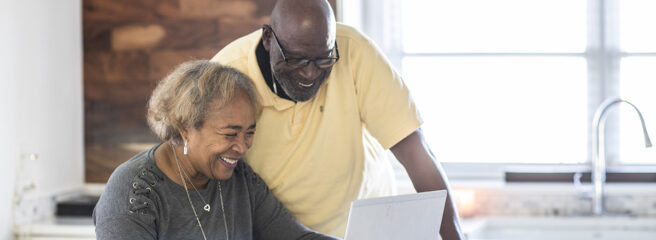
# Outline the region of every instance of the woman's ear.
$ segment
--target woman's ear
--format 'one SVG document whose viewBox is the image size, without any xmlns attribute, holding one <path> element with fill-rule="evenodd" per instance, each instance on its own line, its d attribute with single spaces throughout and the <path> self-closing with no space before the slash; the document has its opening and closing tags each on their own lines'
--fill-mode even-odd
<svg viewBox="0 0 656 240">
<path fill-rule="evenodd" d="M 182 129 L 178 129 L 178 131 L 182 139 L 183 144 L 184 142 L 189 140 L 188 132 L 187 131 Z"/>
</svg>

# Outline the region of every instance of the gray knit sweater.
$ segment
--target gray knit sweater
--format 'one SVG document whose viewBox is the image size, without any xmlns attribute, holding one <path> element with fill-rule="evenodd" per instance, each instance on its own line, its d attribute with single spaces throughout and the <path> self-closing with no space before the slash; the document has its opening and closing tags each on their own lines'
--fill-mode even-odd
<svg viewBox="0 0 656 240">
<path fill-rule="evenodd" d="M 112 174 L 100 199 L 95 208 L 93 217 L 96 228 L 97 239 L 202 239 L 201 232 L 183 187 L 173 182 L 155 165 L 154 152 L 158 145 L 135 156 L 118 167 Z M 334 239 L 334 238 L 313 232 L 299 223 L 272 194 L 262 179 L 244 162 L 240 161 L 230 179 L 221 181 L 221 185 L 229 238 L 235 240 L 260 239 Z M 218 180 L 210 180 L 206 188 L 198 191 L 202 197 L 211 207 L 209 213 L 203 210 L 204 202 L 193 189 L 189 189 L 190 196 L 206 235 L 207 239 L 225 239 L 225 227 L 219 197 Z"/>
</svg>

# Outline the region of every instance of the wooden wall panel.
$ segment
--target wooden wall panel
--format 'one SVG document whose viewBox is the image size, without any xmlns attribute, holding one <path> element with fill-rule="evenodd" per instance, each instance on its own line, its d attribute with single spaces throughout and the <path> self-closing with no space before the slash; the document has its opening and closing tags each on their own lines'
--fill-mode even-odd
<svg viewBox="0 0 656 240">
<path fill-rule="evenodd" d="M 147 101 L 157 82 L 177 65 L 185 61 L 196 59 L 209 59 L 228 43 L 261 27 L 263 23 L 268 23 L 270 13 L 275 3 L 275 0 L 83 0 L 84 88 L 85 132 L 85 177 L 87 182 L 106 182 L 114 169 L 129 158 L 159 142 L 147 125 L 145 117 Z M 330 3 L 335 7 L 335 0 Z"/>
</svg>

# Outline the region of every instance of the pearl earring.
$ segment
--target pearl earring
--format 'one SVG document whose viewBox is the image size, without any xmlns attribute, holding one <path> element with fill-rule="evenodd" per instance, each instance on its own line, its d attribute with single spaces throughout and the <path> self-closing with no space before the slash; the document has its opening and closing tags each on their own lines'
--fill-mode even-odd
<svg viewBox="0 0 656 240">
<path fill-rule="evenodd" d="M 185 155 L 189 154 L 188 153 L 188 150 L 187 143 L 189 143 L 185 140 L 184 144 L 183 153 Z"/>
</svg>

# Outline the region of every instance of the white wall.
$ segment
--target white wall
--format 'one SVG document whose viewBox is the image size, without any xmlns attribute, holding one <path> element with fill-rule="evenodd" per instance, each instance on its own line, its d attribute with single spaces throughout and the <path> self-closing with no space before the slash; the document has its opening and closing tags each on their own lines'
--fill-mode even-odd
<svg viewBox="0 0 656 240">
<path fill-rule="evenodd" d="M 41 198 L 65 191 L 82 187 L 84 181 L 83 154 L 82 34 L 81 25 L 81 0 L 63 0 L 59 1 L 43 0 L 0 0 L 0 100 L 0 162 L 4 165 L 0 167 L 0 239 L 10 239 L 12 220 L 12 198 L 16 185 L 24 186 L 28 181 L 34 181 L 36 188 L 30 194 L 34 197 Z M 37 161 L 30 161 L 26 156 L 32 153 L 38 154 Z M 16 173 L 18 166 L 29 166 L 18 174 Z"/>
<path fill-rule="evenodd" d="M 7 36 L 14 32 L 13 16 L 11 3 L 2 2 L 0 6 L 0 37 L 0 68 L 0 98 L 0 126 L 3 130 L 0 133 L 0 162 L 3 166 L 0 169 L 0 239 L 10 239 L 11 213 L 11 196 L 13 195 L 15 160 L 17 155 L 15 149 L 16 130 L 15 103 L 16 97 L 15 93 L 16 89 L 16 81 L 14 81 L 14 72 L 9 70 L 14 68 L 10 56 L 14 55 L 12 46 L 15 39 Z"/>
</svg>

